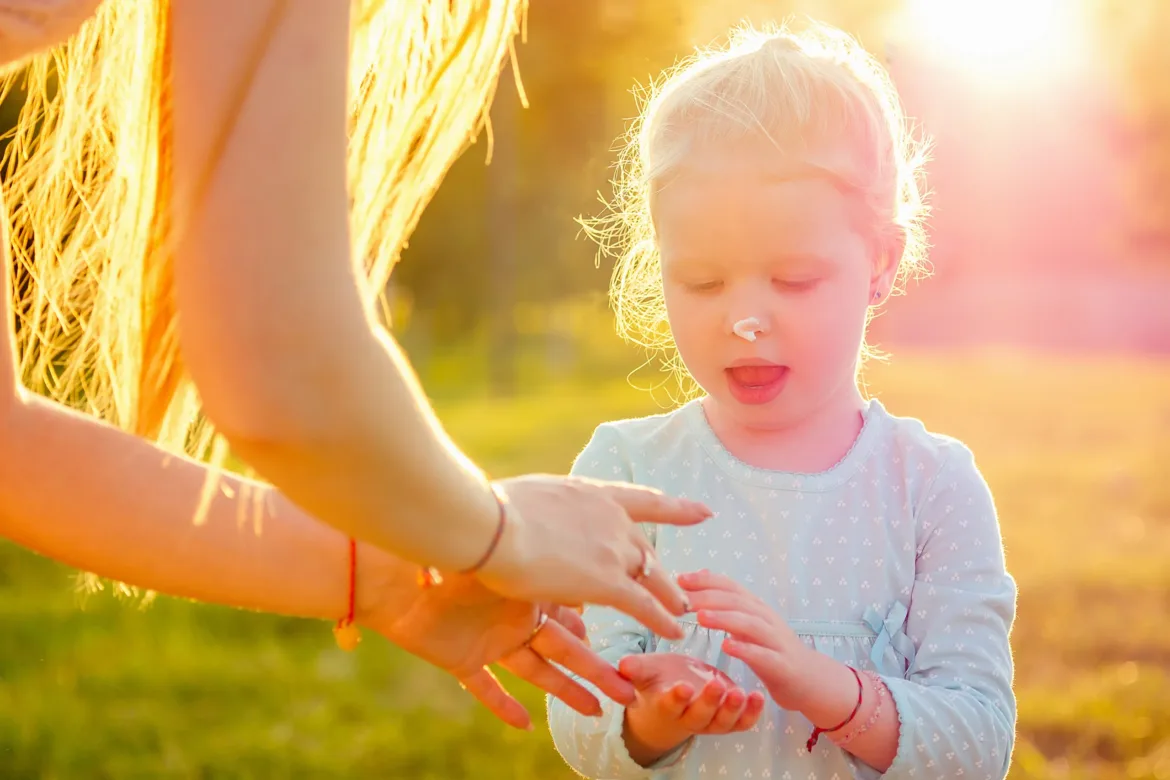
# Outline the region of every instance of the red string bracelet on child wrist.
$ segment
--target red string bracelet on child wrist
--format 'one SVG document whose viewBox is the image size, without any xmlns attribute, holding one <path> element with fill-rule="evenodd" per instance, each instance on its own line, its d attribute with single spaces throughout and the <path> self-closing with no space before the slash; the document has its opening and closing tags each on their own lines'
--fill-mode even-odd
<svg viewBox="0 0 1170 780">
<path fill-rule="evenodd" d="M 840 724 L 831 728 L 826 728 L 814 727 L 811 735 L 806 744 L 807 751 L 811 753 L 819 738 L 822 734 L 839 731 L 853 721 L 857 715 L 861 707 L 864 693 L 864 685 L 857 670 L 850 666 L 849 668 L 856 680 L 858 685 L 858 691 L 857 700 L 853 709 L 849 716 Z"/>
</svg>

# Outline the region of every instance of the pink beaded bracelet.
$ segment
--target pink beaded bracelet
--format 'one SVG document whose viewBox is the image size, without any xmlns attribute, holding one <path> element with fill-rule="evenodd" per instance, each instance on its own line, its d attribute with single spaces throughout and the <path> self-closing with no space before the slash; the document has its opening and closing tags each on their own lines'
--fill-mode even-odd
<svg viewBox="0 0 1170 780">
<path fill-rule="evenodd" d="M 864 675 L 872 681 L 877 697 L 877 704 L 867 720 L 839 739 L 833 741 L 839 746 L 844 746 L 860 735 L 866 732 L 875 724 L 882 714 L 884 701 L 888 694 L 888 688 L 877 674 L 867 670 Z"/>
</svg>

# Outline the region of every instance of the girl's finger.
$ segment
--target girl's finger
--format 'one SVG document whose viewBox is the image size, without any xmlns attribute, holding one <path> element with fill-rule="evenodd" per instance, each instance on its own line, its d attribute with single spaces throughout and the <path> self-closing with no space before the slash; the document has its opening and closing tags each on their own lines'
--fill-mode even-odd
<svg viewBox="0 0 1170 780">
<path fill-rule="evenodd" d="M 691 702 L 695 695 L 693 688 L 688 683 L 678 683 L 656 698 L 655 705 L 664 720 L 676 720 L 680 719 L 687 707 Z"/>
<path fill-rule="evenodd" d="M 583 715 L 590 716 L 600 715 L 602 711 L 598 699 L 584 687 L 541 657 L 533 650 L 526 646 L 501 658 L 500 665 L 520 678 L 534 685 Z"/>
<path fill-rule="evenodd" d="M 780 675 L 779 658 L 775 651 L 763 646 L 739 640 L 728 639 L 724 641 L 722 648 L 727 655 L 737 658 L 746 664 L 766 686 Z"/>
<path fill-rule="evenodd" d="M 705 733 L 712 734 L 721 734 L 730 732 L 740 718 L 746 704 L 747 694 L 741 689 L 737 687 L 731 689 L 725 696 Z"/>
<path fill-rule="evenodd" d="M 754 728 L 762 715 L 766 699 L 763 694 L 757 692 L 753 692 L 749 694 L 743 710 L 737 722 L 730 731 L 736 732 L 745 731 Z"/>
<path fill-rule="evenodd" d="M 701 610 L 716 611 L 736 611 L 757 614 L 762 617 L 768 614 L 767 608 L 759 601 L 745 597 L 741 594 L 719 589 L 702 589 L 688 592 L 691 609 L 696 612 Z"/>
<path fill-rule="evenodd" d="M 770 647 L 777 637 L 777 629 L 756 615 L 735 611 L 704 611 L 699 612 L 697 618 L 700 625 L 709 629 L 723 631 L 739 640 L 763 646 Z"/>
<path fill-rule="evenodd" d="M 531 730 L 532 724 L 528 712 L 515 698 L 510 695 L 490 670 L 486 667 L 460 680 L 461 685 L 497 717 L 505 723 L 518 729 Z"/>
<path fill-rule="evenodd" d="M 678 576 L 678 582 L 683 589 L 688 591 L 705 590 L 717 590 L 740 594 L 752 599 L 757 597 L 738 583 L 725 575 L 714 573 L 706 569 L 684 574 Z"/>
<path fill-rule="evenodd" d="M 686 708 L 679 719 L 682 725 L 688 730 L 697 733 L 703 732 L 708 728 L 720 705 L 727 690 L 725 685 L 720 681 L 716 679 L 708 682 Z"/>
<path fill-rule="evenodd" d="M 602 694 L 624 705 L 632 704 L 635 700 L 635 686 L 621 675 L 615 667 L 588 648 L 580 638 L 559 622 L 550 619 L 528 645 L 537 655 L 566 669 L 573 674 L 595 685 Z M 586 690 L 576 683 L 572 683 L 577 687 Z M 563 698 L 550 690 L 553 694 Z"/>
</svg>

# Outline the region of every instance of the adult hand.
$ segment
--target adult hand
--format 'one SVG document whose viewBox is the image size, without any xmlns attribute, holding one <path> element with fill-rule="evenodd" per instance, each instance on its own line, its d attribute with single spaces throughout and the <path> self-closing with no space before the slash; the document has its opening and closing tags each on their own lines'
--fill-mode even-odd
<svg viewBox="0 0 1170 780">
<path fill-rule="evenodd" d="M 390 584 L 362 598 L 373 606 L 362 609 L 358 620 L 409 652 L 455 676 L 467 690 L 507 724 L 528 729 L 532 722 L 525 708 L 507 692 L 486 666 L 495 663 L 565 702 L 569 706 L 586 715 L 600 714 L 600 703 L 590 691 L 556 667 L 554 663 L 594 684 L 602 694 L 626 704 L 634 701 L 634 688 L 610 664 L 592 652 L 584 641 L 585 627 L 578 613 L 571 608 L 555 606 L 539 607 L 533 603 L 503 598 L 469 576 L 449 576 L 431 587 L 418 588 L 416 567 L 399 564 Z M 547 622 L 540 626 L 541 614 L 547 614 Z"/>
<path fill-rule="evenodd" d="M 637 523 L 694 525 L 712 515 L 705 505 L 670 497 L 650 488 L 571 477 L 528 475 L 496 482 L 508 503 L 508 524 L 496 552 L 477 575 L 483 585 L 504 596 L 529 602 L 548 602 L 571 605 L 598 604 L 618 609 L 641 622 L 646 628 L 663 637 L 681 638 L 682 632 L 674 618 L 688 612 L 686 596 L 657 561 L 654 549 Z"/>
</svg>

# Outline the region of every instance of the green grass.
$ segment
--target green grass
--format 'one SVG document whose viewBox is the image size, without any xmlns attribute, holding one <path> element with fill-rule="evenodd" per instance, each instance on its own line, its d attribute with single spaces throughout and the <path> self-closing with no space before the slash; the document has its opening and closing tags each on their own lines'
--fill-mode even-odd
<svg viewBox="0 0 1170 780">
<path fill-rule="evenodd" d="M 333 648 L 328 625 L 248 614 L 161 598 L 144 610 L 104 593 L 82 599 L 74 592 L 72 572 L 8 545 L 0 545 L 0 778 L 510 778 L 552 780 L 570 777 L 544 733 L 512 733 L 485 715 L 448 679 L 368 634 L 359 653 L 348 655 Z M 1011 568 L 1020 583 L 1019 617 L 1014 635 L 1021 731 L 1012 778 L 1160 778 L 1170 775 L 1170 470 L 1170 364 L 1127 362 L 1063 362 L 997 354 L 937 360 L 902 358 L 870 370 L 870 389 L 895 413 L 913 415 L 970 443 L 997 496 Z M 599 420 L 658 411 L 648 394 L 611 379 L 551 386 L 524 398 L 442 401 L 440 413 L 456 440 L 495 474 L 565 469 Z M 525 700 L 539 708 L 539 696 L 523 688 Z"/>
</svg>

